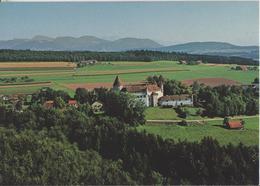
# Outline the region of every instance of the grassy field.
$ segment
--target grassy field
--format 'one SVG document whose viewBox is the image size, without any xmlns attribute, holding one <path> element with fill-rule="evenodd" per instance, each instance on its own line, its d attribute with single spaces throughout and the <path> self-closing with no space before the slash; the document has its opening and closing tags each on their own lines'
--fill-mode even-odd
<svg viewBox="0 0 260 186">
<path fill-rule="evenodd" d="M 218 140 L 220 144 L 224 145 L 230 143 L 237 145 L 241 142 L 246 145 L 258 145 L 259 137 L 258 138 L 259 130 L 259 117 L 252 118 L 244 118 L 245 124 L 245 130 L 232 130 L 226 129 L 222 127 L 222 121 L 210 121 L 205 124 L 201 125 L 182 126 L 176 125 L 157 124 L 149 125 L 143 125 L 136 128 L 140 131 L 146 130 L 149 133 L 159 135 L 166 139 L 167 138 L 176 140 L 199 141 L 206 136 L 210 136 Z"/>
<path fill-rule="evenodd" d="M 153 107 L 147 107 L 145 111 L 146 120 L 178 120 L 183 118 L 178 117 L 178 115 L 173 108 L 169 108 Z M 198 108 L 186 107 L 188 109 L 190 113 L 186 119 L 202 119 L 202 117 L 196 115 L 196 110 L 197 112 Z"/>
<path fill-rule="evenodd" d="M 9 69 L 7 71 L 0 68 L 0 77 L 27 76 L 34 79 L 35 82 L 40 81 L 52 81 L 52 88 L 63 87 L 63 89 L 72 92 L 66 86 L 66 84 L 81 83 L 113 82 L 116 74 L 120 74 L 120 77 L 123 82 L 136 82 L 144 80 L 150 75 L 162 75 L 167 78 L 171 79 L 182 80 L 198 78 L 216 77 L 225 78 L 238 81 L 242 83 L 248 83 L 252 82 L 254 78 L 258 76 L 258 71 L 238 71 L 230 70 L 231 65 L 204 65 L 206 64 L 198 65 L 180 65 L 174 61 L 159 61 L 155 62 L 104 62 L 100 64 L 79 68 L 75 70 L 74 68 L 68 69 L 65 62 L 61 66 L 57 66 L 57 62 L 56 62 L 48 68 L 48 66 L 39 66 L 36 68 L 31 67 L 37 63 L 31 65 L 26 62 L 27 68 L 20 64 L 18 72 L 13 63 L 3 67 Z M 22 92 L 21 88 L 9 88 L 0 91 L 2 93 L 11 93 Z"/>
</svg>

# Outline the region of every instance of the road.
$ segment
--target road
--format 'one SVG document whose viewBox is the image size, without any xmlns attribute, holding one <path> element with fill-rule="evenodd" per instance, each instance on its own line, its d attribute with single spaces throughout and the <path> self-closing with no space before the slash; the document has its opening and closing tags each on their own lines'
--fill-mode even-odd
<svg viewBox="0 0 260 186">
<path fill-rule="evenodd" d="M 148 124 L 150 124 L 159 123 L 157 124 L 164 123 L 177 123 L 183 121 L 179 119 L 180 120 L 146 120 L 147 125 Z M 214 121 L 223 121 L 223 118 L 207 118 L 206 119 L 202 119 L 188 120 L 185 121 L 189 122 L 196 122 L 200 123 L 198 122 Z M 260 117 L 257 115 L 253 115 L 255 116 L 240 116 L 230 117 L 230 119 L 240 119 L 251 118 Z"/>
</svg>

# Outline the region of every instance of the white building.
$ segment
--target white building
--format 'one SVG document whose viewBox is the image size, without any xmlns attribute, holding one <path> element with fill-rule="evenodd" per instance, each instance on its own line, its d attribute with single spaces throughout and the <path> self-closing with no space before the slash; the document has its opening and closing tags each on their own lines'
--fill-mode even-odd
<svg viewBox="0 0 260 186">
<path fill-rule="evenodd" d="M 193 96 L 188 94 L 181 94 L 183 95 L 178 95 L 164 96 L 159 99 L 159 104 L 160 106 L 171 107 L 183 106 L 185 105 L 192 106 L 193 104 Z"/>
<path fill-rule="evenodd" d="M 113 84 L 113 90 L 118 91 L 128 92 L 137 97 L 135 98 L 143 102 L 147 107 L 152 106 L 157 106 L 158 104 L 158 99 L 162 97 L 163 97 L 163 84 L 160 85 L 160 87 L 155 84 L 149 84 L 145 83 L 133 84 L 123 85 L 120 80 L 118 76 L 117 76 Z"/>
</svg>

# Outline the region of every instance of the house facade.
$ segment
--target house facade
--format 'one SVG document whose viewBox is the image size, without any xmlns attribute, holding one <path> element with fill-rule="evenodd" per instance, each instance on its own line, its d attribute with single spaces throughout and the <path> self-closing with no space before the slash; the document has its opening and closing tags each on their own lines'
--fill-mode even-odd
<svg viewBox="0 0 260 186">
<path fill-rule="evenodd" d="M 159 104 L 160 106 L 169 107 L 174 107 L 187 105 L 188 106 L 192 106 L 193 104 L 193 95 L 185 94 L 181 94 L 183 95 L 176 95 L 164 96 L 159 99 Z"/>
<path fill-rule="evenodd" d="M 162 83 L 159 87 L 157 84 L 139 83 L 135 84 L 131 84 L 123 85 L 121 81 L 117 75 L 113 84 L 113 90 L 116 91 L 128 92 L 136 97 L 136 99 L 144 103 L 146 107 L 153 106 L 158 106 L 158 102 L 159 98 L 163 97 L 163 85 Z"/>
</svg>

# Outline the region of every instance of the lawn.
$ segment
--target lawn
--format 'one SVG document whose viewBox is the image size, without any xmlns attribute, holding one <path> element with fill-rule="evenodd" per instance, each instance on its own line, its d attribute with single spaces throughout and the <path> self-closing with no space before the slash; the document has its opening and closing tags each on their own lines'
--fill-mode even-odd
<svg viewBox="0 0 260 186">
<path fill-rule="evenodd" d="M 178 115 L 173 108 L 169 108 L 155 107 L 147 107 L 145 111 L 145 115 L 147 120 L 179 120 L 183 118 L 178 117 Z M 187 111 L 188 109 L 190 113 L 186 119 L 202 119 L 202 117 L 196 115 L 196 111 L 200 108 L 186 107 Z"/>
<path fill-rule="evenodd" d="M 222 121 L 210 121 L 205 124 L 200 125 L 196 124 L 188 126 L 171 125 L 161 124 L 146 125 L 142 125 L 136 128 L 140 131 L 146 130 L 149 133 L 159 135 L 166 139 L 167 138 L 178 140 L 185 140 L 193 142 L 194 141 L 200 141 L 203 137 L 207 136 L 211 136 L 213 138 L 218 140 L 220 144 L 224 145 L 230 143 L 237 145 L 241 142 L 246 145 L 258 145 L 259 137 L 258 138 L 259 130 L 259 117 L 252 118 L 248 118 L 244 119 L 245 123 L 245 130 L 232 130 L 226 129 L 222 127 Z"/>
</svg>

